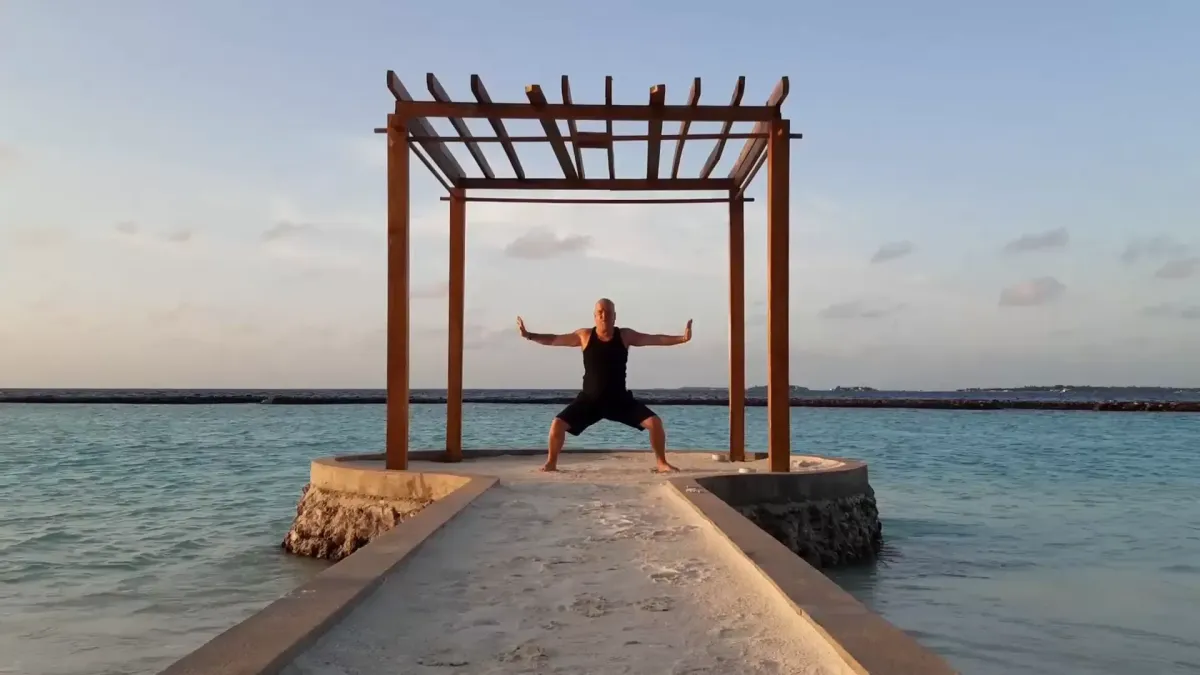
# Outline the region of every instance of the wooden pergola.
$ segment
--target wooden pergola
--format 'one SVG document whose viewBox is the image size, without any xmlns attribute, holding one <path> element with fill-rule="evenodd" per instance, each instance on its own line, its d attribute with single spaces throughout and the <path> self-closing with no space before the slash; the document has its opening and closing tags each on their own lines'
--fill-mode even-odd
<svg viewBox="0 0 1200 675">
<path fill-rule="evenodd" d="M 568 76 L 561 77 L 561 103 L 550 103 L 539 84 L 526 86 L 524 103 L 493 102 L 479 75 L 470 76 L 474 102 L 452 101 L 433 73 L 425 77 L 432 101 L 416 100 L 393 71 L 387 71 L 387 86 L 396 102 L 385 129 L 388 141 L 388 279 L 386 468 L 407 470 L 409 433 L 410 245 L 410 149 L 448 191 L 449 211 L 449 332 L 445 460 L 462 460 L 462 432 L 466 203 L 473 201 L 543 203 L 727 203 L 729 207 L 729 457 L 732 462 L 745 460 L 745 350 L 744 217 L 745 191 L 763 165 L 767 164 L 768 388 L 769 465 L 772 471 L 787 472 L 790 467 L 789 334 L 789 146 L 794 136 L 780 110 L 788 92 L 788 78 L 781 78 L 764 106 L 742 105 L 745 77 L 739 77 L 728 105 L 702 105 L 700 77 L 694 80 L 685 105 L 668 105 L 665 84 L 651 86 L 646 104 L 614 104 L 612 77 L 605 77 L 605 104 L 573 103 Z M 469 196 L 475 190 L 655 191 L 718 192 L 721 196 L 625 199 L 560 199 Z M 528 177 L 514 146 L 518 143 L 547 143 L 555 156 L 563 176 Z M 620 142 L 645 142 L 648 146 L 645 176 L 617 177 L 613 147 Z M 687 140 L 716 141 L 697 177 L 679 176 L 682 154 Z M 499 142 L 516 177 L 498 178 L 479 144 Z M 607 176 L 587 177 L 581 150 L 590 148 L 607 150 Z M 712 176 L 729 140 L 746 140 L 728 176 Z M 512 136 L 506 130 L 505 119 L 540 121 L 544 136 Z M 470 176 L 445 144 L 464 143 L 481 175 Z M 662 141 L 677 140 L 669 177 L 660 169 Z M 614 122 L 646 122 L 646 134 L 620 135 L 613 133 Z M 474 136 L 465 122 L 467 118 L 487 118 L 495 136 Z M 722 122 L 719 134 L 688 133 L 693 122 Z M 447 118 L 457 136 L 439 136 L 428 119 Z M 605 131 L 580 131 L 580 121 L 605 122 Z M 732 133 L 734 122 L 754 122 L 751 133 Z M 679 122 L 678 133 L 664 134 L 664 122 Z M 565 120 L 568 132 L 564 136 L 557 120 Z"/>
</svg>

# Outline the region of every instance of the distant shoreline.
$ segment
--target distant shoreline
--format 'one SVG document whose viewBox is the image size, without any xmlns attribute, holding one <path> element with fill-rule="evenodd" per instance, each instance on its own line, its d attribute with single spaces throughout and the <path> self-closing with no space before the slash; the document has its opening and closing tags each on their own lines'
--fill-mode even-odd
<svg viewBox="0 0 1200 675">
<path fill-rule="evenodd" d="M 921 396 L 919 392 L 900 392 L 890 397 L 884 392 L 859 392 L 853 395 L 821 395 L 817 392 L 790 398 L 790 407 L 971 410 L 1036 410 L 1146 412 L 1200 412 L 1200 400 L 1133 400 L 1082 398 L 998 398 L 979 396 L 985 392 L 977 390 L 976 396 L 962 396 L 962 392 L 929 392 L 941 395 Z M 0 390 L 0 403 L 25 404 L 238 405 L 381 405 L 386 403 L 386 394 L 378 391 L 293 391 L 131 390 Z M 510 404 L 549 404 L 564 405 L 574 398 L 574 392 L 497 390 L 493 392 L 466 392 L 463 403 Z M 650 405 L 669 406 L 728 406 L 728 397 L 718 390 L 659 390 L 636 392 L 640 400 Z M 409 402 L 415 405 L 445 405 L 445 393 L 433 390 L 425 392 L 414 391 Z M 767 405 L 766 397 L 746 396 L 746 407 L 762 407 Z"/>
</svg>

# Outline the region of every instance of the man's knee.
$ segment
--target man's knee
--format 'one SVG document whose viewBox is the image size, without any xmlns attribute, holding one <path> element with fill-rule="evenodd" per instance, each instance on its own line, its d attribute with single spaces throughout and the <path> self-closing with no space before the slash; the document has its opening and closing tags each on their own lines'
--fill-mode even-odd
<svg viewBox="0 0 1200 675">
<path fill-rule="evenodd" d="M 554 417 L 550 426 L 550 433 L 553 435 L 564 434 L 570 430 L 570 426 L 566 421 L 558 417 Z"/>
<path fill-rule="evenodd" d="M 642 422 L 642 427 L 648 431 L 653 432 L 659 432 L 664 431 L 664 426 L 660 418 L 656 415 L 651 415 Z"/>
</svg>

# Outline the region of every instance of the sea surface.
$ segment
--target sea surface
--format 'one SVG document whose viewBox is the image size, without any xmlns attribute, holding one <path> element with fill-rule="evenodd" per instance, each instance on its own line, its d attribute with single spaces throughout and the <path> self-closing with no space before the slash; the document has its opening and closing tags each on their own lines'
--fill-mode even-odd
<svg viewBox="0 0 1200 675">
<path fill-rule="evenodd" d="M 884 521 L 885 555 L 878 564 L 832 575 L 854 595 L 968 674 L 1145 675 L 1200 672 L 1200 414 L 793 408 L 793 451 L 868 460 Z M 0 404 L 0 674 L 81 675 L 154 673 L 325 568 L 323 563 L 286 556 L 280 549 L 313 456 L 381 450 L 384 432 L 384 406 Z M 463 441 L 469 447 L 539 447 L 557 405 L 467 404 Z M 723 448 L 727 437 L 727 412 L 716 406 L 659 407 L 673 447 Z M 609 423 L 568 441 L 568 447 L 644 447 L 645 435 Z M 438 447 L 443 440 L 444 407 L 437 405 L 413 405 L 413 446 Z M 764 408 L 747 410 L 750 449 L 766 449 Z"/>
</svg>

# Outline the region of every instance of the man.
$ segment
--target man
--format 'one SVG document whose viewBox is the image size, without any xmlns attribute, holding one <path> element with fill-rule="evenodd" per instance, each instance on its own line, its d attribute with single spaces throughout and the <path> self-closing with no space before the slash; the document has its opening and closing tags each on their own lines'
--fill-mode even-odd
<svg viewBox="0 0 1200 675">
<path fill-rule="evenodd" d="M 596 302 L 594 309 L 594 326 L 559 335 L 527 332 L 522 317 L 516 319 L 521 337 L 546 346 L 571 347 L 581 348 L 584 365 L 583 386 L 575 400 L 557 414 L 550 427 L 548 442 L 548 459 L 541 471 L 557 471 L 557 461 L 567 433 L 577 436 L 590 426 L 603 419 L 620 422 L 636 429 L 649 431 L 651 445 L 656 458 L 658 472 L 678 471 L 667 460 L 665 431 L 661 419 L 646 406 L 636 400 L 626 386 L 626 367 L 629 347 L 662 346 L 678 345 L 690 341 L 692 334 L 692 320 L 688 321 L 683 335 L 644 334 L 629 328 L 616 328 L 616 307 L 610 299 L 603 298 Z"/>
</svg>

